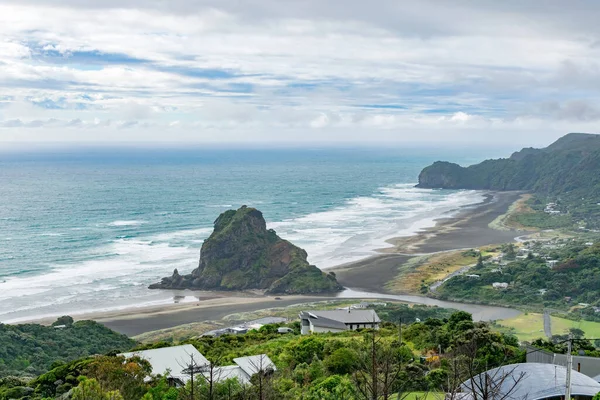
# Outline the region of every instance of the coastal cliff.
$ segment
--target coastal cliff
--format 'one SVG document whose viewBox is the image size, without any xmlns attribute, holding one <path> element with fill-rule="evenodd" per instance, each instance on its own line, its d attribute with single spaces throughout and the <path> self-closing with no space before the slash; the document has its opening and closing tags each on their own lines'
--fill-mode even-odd
<svg viewBox="0 0 600 400">
<path fill-rule="evenodd" d="M 199 266 L 187 275 L 180 275 L 176 269 L 172 276 L 163 278 L 161 282 L 149 286 L 153 289 L 191 289 L 214 290 L 237 290 L 260 289 L 275 294 L 290 294 L 323 293 L 340 291 L 344 288 L 338 283 L 333 273 L 326 274 L 316 267 L 308 263 L 306 251 L 279 237 L 274 230 L 268 229 L 262 213 L 254 208 L 243 206 L 237 210 L 230 210 L 221 214 L 214 223 L 214 231 L 202 246 Z"/>
<path fill-rule="evenodd" d="M 425 188 L 500 190 L 524 190 L 551 195 L 570 193 L 579 196 L 600 196 L 600 135 L 593 134 L 571 133 L 561 138 L 546 148 L 540 149 L 526 148 L 505 159 L 487 160 L 479 164 L 466 167 L 451 163 L 438 161 L 422 170 L 417 187 Z"/>
</svg>

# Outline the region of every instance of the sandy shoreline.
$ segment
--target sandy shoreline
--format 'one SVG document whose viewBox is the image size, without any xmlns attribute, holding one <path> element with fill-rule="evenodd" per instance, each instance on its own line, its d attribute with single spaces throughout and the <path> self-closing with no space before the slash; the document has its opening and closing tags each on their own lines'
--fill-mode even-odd
<svg viewBox="0 0 600 400">
<path fill-rule="evenodd" d="M 399 266 L 415 256 L 453 250 L 479 247 L 487 245 L 504 243 L 513 241 L 523 231 L 505 230 L 497 230 L 489 227 L 490 223 L 500 216 L 506 213 L 511 204 L 518 200 L 522 193 L 518 192 L 494 192 L 487 195 L 485 201 L 476 205 L 463 208 L 455 216 L 438 220 L 436 226 L 425 230 L 412 236 L 394 239 L 388 241 L 395 247 L 381 250 L 382 254 L 360 261 L 333 268 L 340 283 L 346 287 L 359 290 L 385 292 L 385 285 L 397 275 Z"/>
<path fill-rule="evenodd" d="M 488 193 L 484 202 L 462 208 L 453 217 L 437 219 L 435 227 L 429 228 L 412 236 L 389 240 L 393 247 L 380 250 L 381 254 L 367 259 L 333 268 L 341 284 L 354 290 L 386 294 L 385 284 L 397 276 L 399 266 L 415 255 L 481 246 L 512 241 L 519 233 L 515 231 L 491 229 L 488 225 L 499 216 L 507 212 L 509 206 L 517 200 L 521 194 L 516 192 Z M 117 331 L 131 336 L 143 333 L 196 322 L 221 319 L 230 314 L 332 299 L 336 296 L 283 296 L 278 301 L 274 297 L 251 293 L 203 292 L 184 291 L 186 295 L 199 297 L 199 301 L 131 308 L 113 311 L 89 313 L 74 316 L 77 320 L 93 319 Z M 54 318 L 34 321 L 38 323 L 52 323 Z M 183 294 L 179 291 L 173 296 Z"/>
</svg>

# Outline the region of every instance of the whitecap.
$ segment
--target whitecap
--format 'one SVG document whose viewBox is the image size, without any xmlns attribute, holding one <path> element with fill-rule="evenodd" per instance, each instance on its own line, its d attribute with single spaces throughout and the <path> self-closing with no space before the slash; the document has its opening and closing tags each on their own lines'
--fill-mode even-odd
<svg viewBox="0 0 600 400">
<path fill-rule="evenodd" d="M 108 226 L 115 227 L 134 226 L 138 226 L 143 224 L 147 222 L 146 221 L 136 220 L 118 220 L 107 224 Z"/>
</svg>

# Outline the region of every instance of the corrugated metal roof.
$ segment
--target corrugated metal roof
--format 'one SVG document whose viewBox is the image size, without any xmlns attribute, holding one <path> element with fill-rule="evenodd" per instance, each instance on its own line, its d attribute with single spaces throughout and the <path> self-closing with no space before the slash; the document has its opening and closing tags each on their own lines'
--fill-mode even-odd
<svg viewBox="0 0 600 400">
<path fill-rule="evenodd" d="M 230 366 L 217 367 L 214 372 L 213 376 L 216 381 L 223 381 L 231 378 L 235 378 L 239 380 L 239 382 L 245 384 L 249 382 L 250 377 L 237 365 L 228 365 Z M 210 375 L 206 373 L 204 375 L 208 377 Z"/>
<path fill-rule="evenodd" d="M 380 319 L 374 310 L 354 309 L 349 310 L 345 309 L 346 310 L 334 310 L 312 311 L 306 311 L 302 313 L 311 317 L 321 318 L 325 318 L 341 322 L 345 324 L 358 324 L 379 323 Z"/>
<path fill-rule="evenodd" d="M 565 395 L 566 385 L 566 368 L 558 365 L 535 363 L 525 363 L 521 364 L 514 364 L 496 368 L 474 377 L 475 386 L 483 386 L 487 374 L 488 387 L 491 382 L 499 387 L 498 399 L 507 395 L 507 399 L 517 399 L 538 400 Z M 572 396 L 593 396 L 600 391 L 600 384 L 593 379 L 574 370 L 571 375 Z M 472 385 L 469 380 L 460 385 L 464 391 L 472 392 Z M 521 375 L 523 376 L 515 386 L 515 382 Z M 474 392 L 480 392 L 476 388 Z M 514 385 L 514 390 L 510 391 Z"/>
<path fill-rule="evenodd" d="M 172 377 L 180 379 L 185 383 L 190 378 L 182 372 L 190 363 L 192 355 L 197 366 L 203 366 L 209 364 L 208 360 L 191 344 L 184 345 L 125 353 L 119 354 L 127 358 L 137 356 L 148 361 L 152 365 L 152 374 L 161 374 L 163 375 L 169 371 Z"/>
<path fill-rule="evenodd" d="M 250 377 L 262 370 L 262 371 L 266 371 L 270 369 L 274 371 L 276 370 L 275 365 L 266 354 L 265 354 L 236 358 L 232 360 Z"/>
</svg>

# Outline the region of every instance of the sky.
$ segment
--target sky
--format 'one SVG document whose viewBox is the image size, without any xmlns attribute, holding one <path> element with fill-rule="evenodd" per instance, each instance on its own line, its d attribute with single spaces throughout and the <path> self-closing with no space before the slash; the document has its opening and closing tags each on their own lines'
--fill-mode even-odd
<svg viewBox="0 0 600 400">
<path fill-rule="evenodd" d="M 0 147 L 70 144 L 245 144 L 254 146 L 320 144 L 392 145 L 423 144 L 454 145 L 544 145 L 569 132 L 597 132 L 600 113 L 600 2 L 594 0 L 416 0 L 49 0 L 0 0 Z"/>
</svg>

